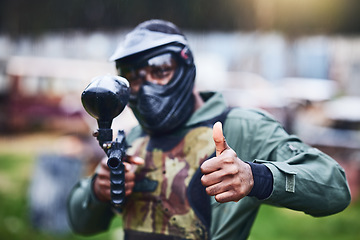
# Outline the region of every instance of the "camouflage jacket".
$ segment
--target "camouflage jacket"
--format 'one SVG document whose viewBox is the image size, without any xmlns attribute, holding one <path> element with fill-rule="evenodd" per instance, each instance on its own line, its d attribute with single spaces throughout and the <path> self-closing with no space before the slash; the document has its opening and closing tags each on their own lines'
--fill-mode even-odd
<svg viewBox="0 0 360 240">
<path fill-rule="evenodd" d="M 128 199 L 123 215 L 124 232 L 132 233 L 143 232 L 158 234 L 153 236 L 169 235 L 179 237 L 174 239 L 247 239 L 259 208 L 261 204 L 268 204 L 305 212 L 314 216 L 323 216 L 336 213 L 346 208 L 350 201 L 350 194 L 344 172 L 337 162 L 320 151 L 305 144 L 295 136 L 285 132 L 281 125 L 267 114 L 259 111 L 239 108 L 234 108 L 228 113 L 223 127 L 225 136 L 230 147 L 234 149 L 240 159 L 265 165 L 270 169 L 274 180 L 273 191 L 267 199 L 261 201 L 253 197 L 246 197 L 237 202 L 219 203 L 203 194 L 198 180 L 201 176 L 198 170 L 200 164 L 213 154 L 214 150 L 211 134 L 211 123 L 225 112 L 227 107 L 221 94 L 203 93 L 205 104 L 193 114 L 183 128 L 166 139 L 152 139 L 142 134 L 139 128 L 135 128 L 127 138 L 133 147 L 129 151 L 146 159 L 145 166 L 138 169 L 137 182 L 133 196 Z M 109 204 L 100 202 L 94 197 L 91 187 L 91 178 L 80 182 L 74 189 L 69 199 L 68 209 L 70 222 L 75 232 L 83 234 L 93 234 L 107 229 L 113 216 Z"/>
</svg>

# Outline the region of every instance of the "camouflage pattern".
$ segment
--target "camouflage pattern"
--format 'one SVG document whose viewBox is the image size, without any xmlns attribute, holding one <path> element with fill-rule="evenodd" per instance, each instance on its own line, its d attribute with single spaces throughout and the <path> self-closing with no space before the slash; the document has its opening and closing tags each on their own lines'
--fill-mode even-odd
<svg viewBox="0 0 360 240">
<path fill-rule="evenodd" d="M 188 201 L 187 190 L 189 183 L 194 174 L 201 164 L 214 153 L 215 147 L 212 137 L 212 128 L 203 126 L 192 129 L 179 139 L 170 150 L 166 151 L 157 148 L 149 149 L 149 136 L 143 137 L 136 140 L 132 143 L 132 147 L 128 151 L 128 155 L 136 155 L 145 159 L 145 165 L 137 169 L 137 177 L 134 192 L 127 200 L 123 215 L 123 222 L 125 230 L 129 230 L 175 236 L 186 239 L 208 239 L 207 232 L 204 225 L 198 218 L 191 207 Z"/>
<path fill-rule="evenodd" d="M 333 214 L 343 210 L 351 202 L 351 197 L 344 171 L 336 161 L 327 155 L 303 143 L 296 136 L 287 134 L 277 121 L 257 112 L 241 108 L 234 108 L 227 116 L 223 126 L 223 131 L 229 145 L 243 161 L 253 161 L 267 166 L 272 172 L 274 179 L 273 192 L 268 199 L 261 201 L 254 197 L 246 197 L 237 202 L 217 203 L 213 197 L 209 197 L 210 202 L 209 206 L 211 217 L 210 227 L 211 239 L 216 240 L 232 240 L 247 239 L 261 204 L 265 204 L 297 210 L 313 216 L 319 217 Z M 201 190 L 197 195 L 185 196 L 186 188 L 196 193 L 193 182 L 198 177 L 193 177 L 189 188 L 187 185 L 195 169 L 213 151 L 211 129 L 199 128 L 178 137 L 178 141 L 170 147 L 164 147 L 169 141 L 159 141 L 156 150 L 153 144 L 155 138 L 149 139 L 145 138 L 134 141 L 142 134 L 139 125 L 126 138 L 133 147 L 132 152 L 143 157 L 148 157 L 146 166 L 138 171 L 138 180 L 135 190 L 139 192 L 142 188 L 142 193 L 135 192 L 133 197 L 127 200 L 128 208 L 125 209 L 124 219 L 125 235 L 132 229 L 133 238 L 126 239 L 176 239 L 175 234 L 181 238 L 201 238 L 201 232 L 203 225 L 197 225 L 198 219 L 190 208 L 189 201 L 193 204 L 193 196 L 200 197 Z M 108 230 L 114 214 L 109 203 L 99 201 L 95 196 L 92 190 L 92 182 L 95 176 L 81 180 L 74 188 L 70 195 L 68 203 L 68 210 L 69 222 L 76 233 L 88 236 L 100 233 Z M 201 108 L 196 111 L 186 124 L 182 128 L 191 128 L 210 119 L 212 123 L 226 108 L 226 103 L 221 93 L 201 93 L 205 103 Z M 167 177 L 171 169 L 179 169 L 171 179 Z M 146 235 L 142 232 L 168 234 L 173 236 L 160 235 Z M 173 188 L 173 182 L 182 183 Z M 198 214 L 198 205 L 194 205 Z M 208 227 L 206 220 L 200 217 Z M 155 219 L 161 219 L 157 225 Z M 288 181 L 292 181 L 289 189 Z M 201 216 L 205 216 L 204 212 L 200 212 Z M 192 141 L 190 136 L 196 136 Z M 173 162 L 175 167 L 170 168 Z M 292 176 L 296 173 L 295 180 Z M 284 151 L 290 153 L 284 155 Z M 205 235 L 203 239 L 209 238 Z M 182 163 L 185 167 L 181 168 Z"/>
</svg>

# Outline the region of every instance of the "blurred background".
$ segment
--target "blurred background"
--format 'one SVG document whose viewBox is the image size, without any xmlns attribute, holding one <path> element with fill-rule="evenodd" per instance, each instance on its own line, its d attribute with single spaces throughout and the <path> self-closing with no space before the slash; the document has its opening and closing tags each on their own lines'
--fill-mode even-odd
<svg viewBox="0 0 360 240">
<path fill-rule="evenodd" d="M 195 58 L 197 69 L 196 88 L 206 91 L 217 90 L 223 92 L 229 105 L 261 108 L 270 112 L 288 131 L 301 137 L 305 142 L 326 152 L 338 161 L 345 169 L 352 195 L 352 203 L 345 211 L 329 217 L 315 218 L 293 211 L 265 206 L 261 209 L 249 239 L 357 239 L 360 234 L 359 214 L 360 154 L 360 17 L 360 2 L 356 0 L 225 0 L 221 1 L 211 0 L 154 0 L 91 0 L 63 1 L 45 0 L 32 1 L 20 0 L 0 0 L 0 239 L 118 239 L 121 235 L 121 220 L 114 221 L 109 232 L 90 237 L 80 237 L 71 233 L 67 222 L 65 209 L 67 195 L 78 179 L 91 174 L 103 153 L 91 132 L 97 128 L 96 121 L 84 112 L 80 99 L 81 93 L 95 75 L 115 74 L 114 64 L 107 60 L 127 32 L 142 21 L 153 18 L 160 18 L 172 21 L 180 27 L 187 36 Z M 136 122 L 131 112 L 126 108 L 122 114 L 114 120 L 113 128 L 128 131 Z"/>
</svg>

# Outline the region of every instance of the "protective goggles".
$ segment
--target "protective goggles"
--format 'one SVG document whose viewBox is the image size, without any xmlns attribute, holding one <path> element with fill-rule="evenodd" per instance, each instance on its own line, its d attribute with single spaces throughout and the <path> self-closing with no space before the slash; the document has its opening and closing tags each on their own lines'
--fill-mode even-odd
<svg viewBox="0 0 360 240">
<path fill-rule="evenodd" d="M 176 58 L 173 53 L 167 52 L 150 58 L 146 60 L 142 61 L 137 64 L 117 64 L 117 70 L 119 75 L 126 78 L 129 82 L 131 87 L 141 84 L 145 81 L 161 85 L 165 85 L 169 83 L 176 70 L 178 66 L 178 62 Z M 131 90 L 134 91 L 134 89 Z"/>
</svg>

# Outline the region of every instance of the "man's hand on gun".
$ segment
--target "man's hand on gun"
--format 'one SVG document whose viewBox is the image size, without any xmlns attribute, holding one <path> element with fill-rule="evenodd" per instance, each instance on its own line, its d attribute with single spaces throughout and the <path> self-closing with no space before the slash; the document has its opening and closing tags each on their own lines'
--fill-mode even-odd
<svg viewBox="0 0 360 240">
<path fill-rule="evenodd" d="M 103 158 L 101 162 L 99 167 L 97 171 L 97 175 L 94 180 L 93 189 L 96 196 L 100 201 L 111 201 L 110 188 L 110 170 L 107 164 L 107 158 Z M 142 158 L 133 156 L 127 156 L 125 161 L 123 162 L 125 167 L 125 195 L 127 196 L 131 194 L 135 183 L 135 172 L 138 165 L 143 165 L 144 161 Z"/>
</svg>

